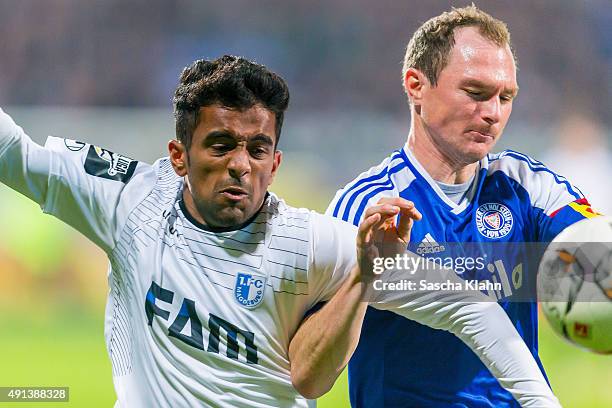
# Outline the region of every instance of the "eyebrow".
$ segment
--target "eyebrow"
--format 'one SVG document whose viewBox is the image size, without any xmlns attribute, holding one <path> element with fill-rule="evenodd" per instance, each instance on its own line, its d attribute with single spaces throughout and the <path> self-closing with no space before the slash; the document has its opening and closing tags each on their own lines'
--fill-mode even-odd
<svg viewBox="0 0 612 408">
<path fill-rule="evenodd" d="M 267 135 L 262 133 L 249 137 L 245 137 L 234 133 L 228 130 L 224 129 L 225 130 L 215 130 L 207 134 L 204 140 L 208 142 L 218 139 L 230 138 L 239 141 L 243 141 L 245 140 L 249 143 L 254 142 L 258 142 L 270 145 L 273 145 L 274 143 L 271 137 Z"/>
<path fill-rule="evenodd" d="M 273 145 L 274 143 L 271 137 L 265 134 L 260 133 L 250 138 L 249 137 L 249 142 L 261 142 L 269 145 Z"/>
<path fill-rule="evenodd" d="M 205 139 L 211 139 L 224 138 L 228 137 L 231 138 L 235 138 L 235 134 L 227 130 L 216 130 L 211 132 L 206 135 Z"/>
</svg>

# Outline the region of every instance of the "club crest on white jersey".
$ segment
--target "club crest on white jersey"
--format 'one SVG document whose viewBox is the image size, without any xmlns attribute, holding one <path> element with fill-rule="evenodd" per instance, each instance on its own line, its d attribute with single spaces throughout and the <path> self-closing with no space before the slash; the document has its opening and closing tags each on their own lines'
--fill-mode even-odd
<svg viewBox="0 0 612 408">
<path fill-rule="evenodd" d="M 476 212 L 476 226 L 481 235 L 490 239 L 499 239 L 509 234 L 512 229 L 514 222 L 512 213 L 506 206 L 498 203 L 486 203 L 479 206 Z"/>
<path fill-rule="evenodd" d="M 236 279 L 234 290 L 234 296 L 237 302 L 242 306 L 249 309 L 255 308 L 262 302 L 266 285 L 266 278 L 261 276 L 256 276 L 246 273 L 238 273 Z"/>
</svg>

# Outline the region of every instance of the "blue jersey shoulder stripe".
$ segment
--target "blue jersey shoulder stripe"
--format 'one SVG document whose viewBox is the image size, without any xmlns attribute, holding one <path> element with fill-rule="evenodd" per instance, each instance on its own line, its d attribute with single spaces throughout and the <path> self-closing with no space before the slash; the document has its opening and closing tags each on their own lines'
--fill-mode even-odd
<svg viewBox="0 0 612 408">
<path fill-rule="evenodd" d="M 334 217 L 337 217 L 341 204 L 348 194 L 356 188 L 365 183 L 381 179 L 387 174 L 388 170 L 388 166 L 386 166 L 378 173 L 364 178 L 359 180 L 345 191 L 338 200 L 334 209 L 333 214 Z M 401 157 L 400 151 L 396 151 L 391 157 L 390 162 L 397 159 Z M 347 221 L 344 217 L 342 218 Z"/>
<path fill-rule="evenodd" d="M 373 187 L 384 186 L 393 186 L 390 176 L 406 167 L 406 163 L 400 163 L 394 167 L 389 170 L 386 174 L 386 180 L 381 182 L 371 183 L 366 184 L 361 188 L 353 193 L 348 201 L 342 216 L 343 221 L 348 221 L 349 214 L 352 207 L 355 201 L 359 195 L 368 189 Z M 358 217 L 357 221 L 360 219 Z"/>
<path fill-rule="evenodd" d="M 403 169 L 407 167 L 406 162 L 401 162 L 403 163 L 397 165 L 389 171 L 388 176 L 388 180 L 386 185 L 377 188 L 365 195 L 362 199 L 356 212 L 352 222 L 354 225 L 358 225 L 359 221 L 361 218 L 362 214 L 369 202 L 371 198 L 375 196 L 379 193 L 386 190 L 391 190 L 395 188 L 395 185 L 391 179 L 391 175 L 398 172 Z M 348 221 L 348 214 L 345 210 L 346 216 L 345 221 Z"/>
<path fill-rule="evenodd" d="M 543 163 L 523 153 L 509 149 L 506 149 L 503 153 L 502 151 L 502 156 L 506 153 L 511 153 L 515 155 L 517 155 L 523 158 L 528 162 L 538 167 L 546 167 Z"/>
<path fill-rule="evenodd" d="M 523 157 L 535 166 L 542 167 L 548 170 L 551 174 L 555 175 L 558 179 L 558 183 L 561 184 L 562 182 L 570 184 L 569 191 L 572 188 L 578 191 L 581 199 L 584 195 L 578 187 L 571 185 L 567 179 L 567 178 L 550 170 L 544 163 L 537 160 L 529 156 L 519 152 L 510 149 L 505 150 Z"/>
<path fill-rule="evenodd" d="M 380 192 L 387 190 L 392 190 L 394 187 L 393 183 L 389 186 L 380 187 L 376 189 L 365 195 L 358 208 L 353 219 L 352 223 L 357 226 L 364 210 L 368 203 L 370 199 Z"/>
<path fill-rule="evenodd" d="M 539 162 L 535 162 L 530 158 L 520 153 L 509 150 L 506 150 L 497 156 L 491 159 L 490 162 L 496 161 L 506 156 L 512 157 L 523 162 L 527 163 L 528 167 L 534 172 L 545 172 L 553 175 L 555 181 L 559 184 L 565 185 L 569 193 L 577 199 L 584 197 L 575 191 L 571 184 L 563 177 L 552 171 L 546 167 L 543 163 Z"/>
<path fill-rule="evenodd" d="M 535 172 L 540 172 L 540 171 L 548 173 L 552 175 L 557 183 L 565 185 L 568 191 L 577 199 L 582 198 L 581 192 L 576 192 L 575 189 L 569 182 L 566 178 L 554 172 L 547 168 L 544 164 L 529 157 L 521 153 L 510 150 L 508 150 L 507 155 L 518 159 L 527 162 L 530 169 Z"/>
</svg>

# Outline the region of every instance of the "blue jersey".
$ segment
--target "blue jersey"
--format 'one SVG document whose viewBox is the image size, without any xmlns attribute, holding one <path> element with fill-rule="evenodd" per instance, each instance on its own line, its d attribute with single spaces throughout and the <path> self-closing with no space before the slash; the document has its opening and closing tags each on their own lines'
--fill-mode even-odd
<svg viewBox="0 0 612 408">
<path fill-rule="evenodd" d="M 447 197 L 405 146 L 388 157 L 380 164 L 363 173 L 338 192 L 327 210 L 328 214 L 358 225 L 367 207 L 384 197 L 402 197 L 413 202 L 423 215 L 423 219 L 415 223 L 411 235 L 411 244 L 417 252 L 435 253 L 444 249 L 443 243 L 481 243 L 548 242 L 568 225 L 595 214 L 582 194 L 564 178 L 552 172 L 541 163 L 523 154 L 509 150 L 487 156 L 480 161 L 478 173 L 464 200 L 457 204 Z M 351 405 L 355 407 L 519 407 L 518 403 L 504 390 L 472 351 L 452 333 L 435 330 L 387 311 L 376 310 L 370 306 L 366 314 L 359 344 L 349 364 L 349 384 Z M 528 267 L 502 251 L 488 266 L 494 280 L 501 283 L 501 293 L 492 293 L 499 299 L 506 299 L 515 292 L 532 287 L 537 270 Z M 502 305 L 543 371 L 538 355 L 537 334 L 537 302 L 513 302 L 501 300 Z"/>
</svg>

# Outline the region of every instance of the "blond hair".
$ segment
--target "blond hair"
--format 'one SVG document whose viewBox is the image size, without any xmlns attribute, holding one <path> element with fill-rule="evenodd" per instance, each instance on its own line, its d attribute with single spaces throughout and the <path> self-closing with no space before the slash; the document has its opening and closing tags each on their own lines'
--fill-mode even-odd
<svg viewBox="0 0 612 408">
<path fill-rule="evenodd" d="M 493 17 L 472 4 L 470 7 L 456 8 L 428 20 L 417 29 L 407 46 L 402 73 L 402 82 L 409 68 L 414 68 L 424 73 L 432 85 L 436 85 L 440 73 L 448 63 L 450 52 L 455 43 L 454 34 L 456 28 L 465 27 L 477 27 L 483 37 L 502 47 L 508 45 L 514 54 L 508 29 L 505 23 Z"/>
</svg>

